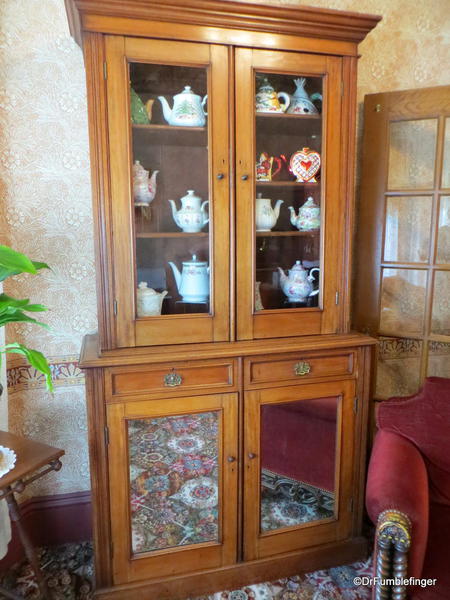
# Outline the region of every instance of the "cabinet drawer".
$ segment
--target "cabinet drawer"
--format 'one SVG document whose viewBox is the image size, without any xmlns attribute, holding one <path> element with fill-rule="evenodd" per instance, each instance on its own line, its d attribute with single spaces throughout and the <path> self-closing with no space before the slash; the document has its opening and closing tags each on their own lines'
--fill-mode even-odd
<svg viewBox="0 0 450 600">
<path fill-rule="evenodd" d="M 135 367 L 119 367 L 109 369 L 107 376 L 107 396 L 112 398 L 145 394 L 146 396 L 154 394 L 159 396 L 168 393 L 172 396 L 183 395 L 188 391 L 196 391 L 207 393 L 220 390 L 233 391 L 236 387 L 236 361 L 230 359 L 220 360 L 197 361 L 166 363 Z"/>
<path fill-rule="evenodd" d="M 245 363 L 245 383 L 247 387 L 258 387 L 272 383 L 285 383 L 291 381 L 296 383 L 316 378 L 343 376 L 352 374 L 354 366 L 354 355 L 352 351 L 342 352 L 336 353 L 298 353 L 286 355 L 273 355 L 268 357 L 247 359 Z"/>
</svg>

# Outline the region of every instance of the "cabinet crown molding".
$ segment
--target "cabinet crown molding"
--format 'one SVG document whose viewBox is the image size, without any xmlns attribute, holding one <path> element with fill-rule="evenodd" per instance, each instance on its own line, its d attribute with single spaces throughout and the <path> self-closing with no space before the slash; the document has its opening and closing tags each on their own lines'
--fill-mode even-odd
<svg viewBox="0 0 450 600">
<path fill-rule="evenodd" d="M 151 0 L 83 0 L 65 0 L 71 34 L 81 46 L 83 19 L 87 14 L 120 18 L 141 19 L 186 24 L 215 26 L 224 28 L 243 29 L 262 32 L 275 30 L 280 34 L 287 34 L 354 42 L 359 44 L 381 19 L 381 16 L 352 12 L 348 12 L 304 6 L 289 6 L 276 3 L 267 4 L 254 0 L 242 0 L 238 2 L 231 0 L 194 0 L 186 6 L 185 0 L 161 0 L 157 3 Z"/>
</svg>

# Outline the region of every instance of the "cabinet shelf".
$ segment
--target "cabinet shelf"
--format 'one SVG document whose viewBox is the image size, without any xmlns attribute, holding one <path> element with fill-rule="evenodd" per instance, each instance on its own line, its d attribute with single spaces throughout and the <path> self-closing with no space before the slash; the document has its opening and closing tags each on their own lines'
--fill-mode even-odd
<svg viewBox="0 0 450 600">
<path fill-rule="evenodd" d="M 158 145 L 193 146 L 207 146 L 207 127 L 190 127 L 174 126 L 158 124 L 132 124 L 133 135 L 145 137 L 145 142 Z"/>
<path fill-rule="evenodd" d="M 256 231 L 256 236 L 259 237 L 282 237 L 280 236 L 286 237 L 295 236 L 293 237 L 300 236 L 317 236 L 320 234 L 320 230 L 308 231 L 300 231 Z"/>
<path fill-rule="evenodd" d="M 320 114 L 297 114 L 275 113 L 263 113 L 255 112 L 256 116 L 259 120 L 259 118 L 267 118 L 288 119 L 311 120 L 320 120 L 323 116 Z"/>
<path fill-rule="evenodd" d="M 185 232 L 136 232 L 136 238 L 190 238 L 194 237 L 201 238 L 205 238 L 209 236 L 208 232 L 189 233 Z"/>
<path fill-rule="evenodd" d="M 316 189 L 320 187 L 320 183 L 314 183 L 291 181 L 256 181 L 256 186 L 269 187 L 302 187 L 307 188 Z"/>
</svg>

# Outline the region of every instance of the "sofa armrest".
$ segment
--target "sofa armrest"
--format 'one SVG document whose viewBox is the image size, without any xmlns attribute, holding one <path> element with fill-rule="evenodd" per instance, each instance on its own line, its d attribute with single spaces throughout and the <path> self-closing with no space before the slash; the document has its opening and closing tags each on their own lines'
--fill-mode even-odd
<svg viewBox="0 0 450 600">
<path fill-rule="evenodd" d="M 422 456 L 419 451 L 410 441 L 395 433 L 380 429 L 376 436 L 370 460 L 366 493 L 366 505 L 368 513 L 374 524 L 378 524 L 377 534 L 384 528 L 389 527 L 383 522 L 383 517 L 379 520 L 380 514 L 386 511 L 396 511 L 402 515 L 406 515 L 411 524 L 411 540 L 408 563 L 408 576 L 420 577 L 426 550 L 428 531 L 429 499 L 427 470 Z"/>
</svg>

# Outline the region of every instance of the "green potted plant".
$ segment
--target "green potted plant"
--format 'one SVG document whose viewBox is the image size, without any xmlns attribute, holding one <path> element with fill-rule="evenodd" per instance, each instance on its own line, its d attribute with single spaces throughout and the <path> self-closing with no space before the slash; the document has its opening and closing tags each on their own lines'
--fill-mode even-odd
<svg viewBox="0 0 450 600">
<path fill-rule="evenodd" d="M 14 322 L 30 322 L 48 329 L 46 324 L 38 321 L 27 313 L 42 312 L 48 310 L 43 304 L 31 304 L 29 299 L 15 299 L 3 293 L 0 296 L 0 328 Z M 27 256 L 4 245 L 0 245 L 0 282 L 12 276 L 23 273 L 37 274 L 42 269 L 49 268 L 47 264 L 30 260 Z M 27 347 L 17 342 L 11 342 L 0 348 L 0 365 L 3 354 L 12 353 L 23 355 L 32 366 L 44 375 L 47 389 L 53 392 L 53 386 L 50 368 L 44 355 L 38 351 Z"/>
</svg>

